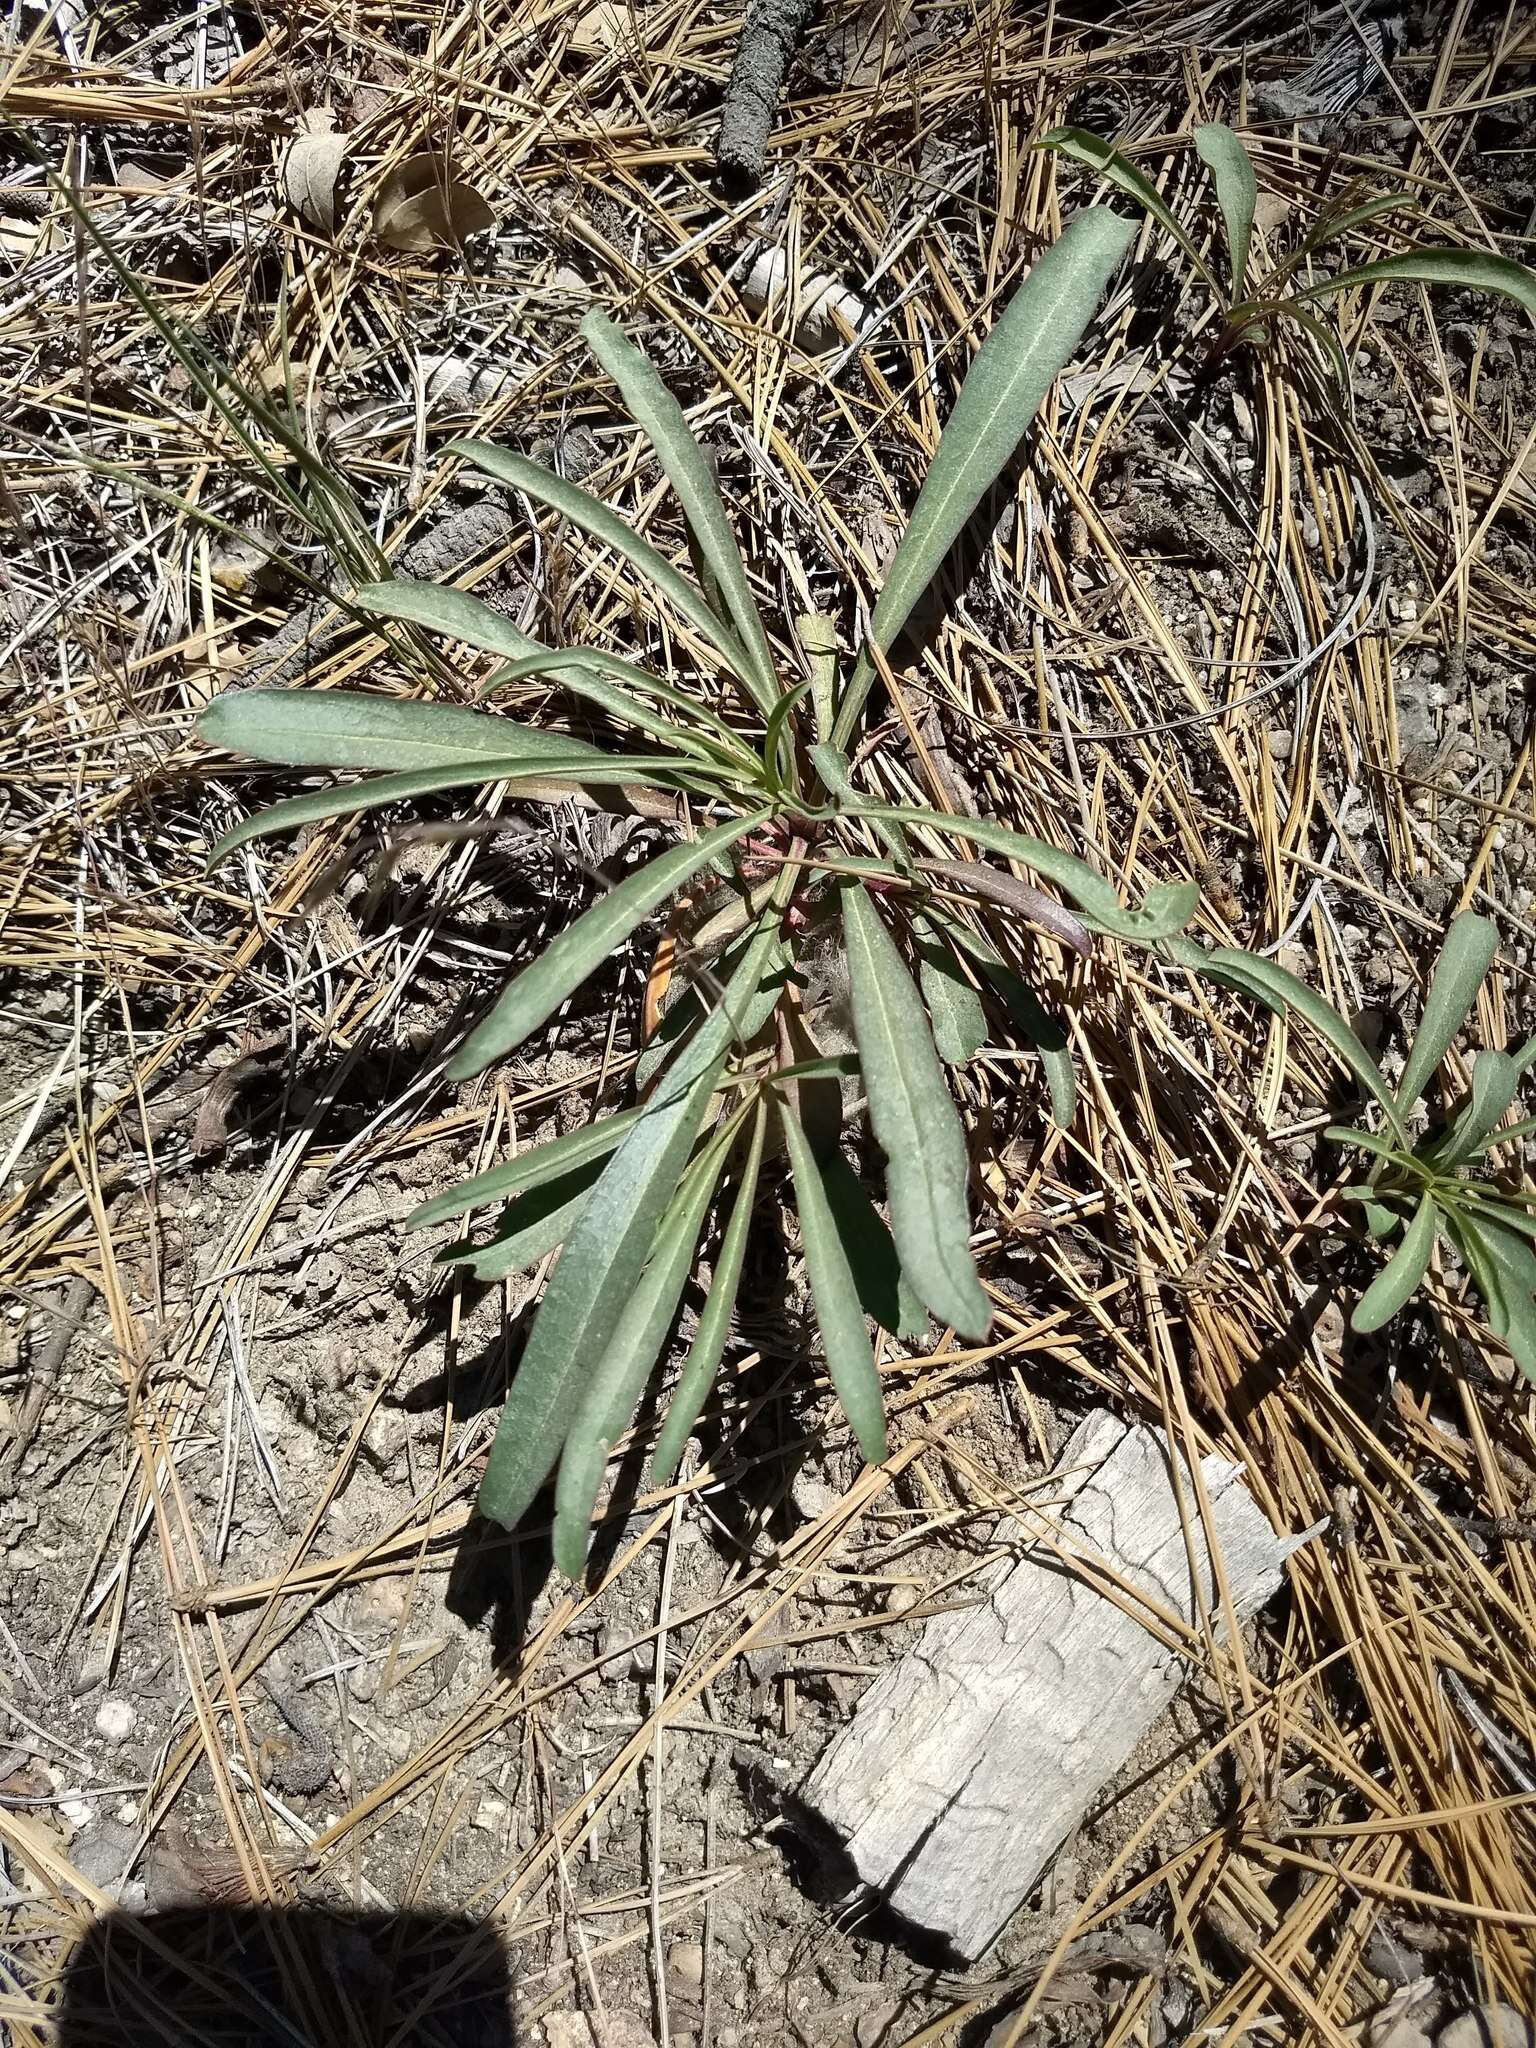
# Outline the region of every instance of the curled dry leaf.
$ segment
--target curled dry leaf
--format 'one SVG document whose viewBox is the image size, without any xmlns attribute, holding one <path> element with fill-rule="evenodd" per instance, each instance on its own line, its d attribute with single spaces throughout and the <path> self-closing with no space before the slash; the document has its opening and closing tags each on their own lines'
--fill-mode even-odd
<svg viewBox="0 0 1536 2048">
<path fill-rule="evenodd" d="M 423 151 L 407 159 L 386 178 L 375 211 L 375 234 L 386 247 L 405 253 L 427 253 L 436 248 L 453 247 L 494 224 L 496 214 L 475 188 L 453 174 L 447 158 L 437 151 Z"/>
<path fill-rule="evenodd" d="M 328 109 L 310 109 L 300 116 L 299 131 L 283 159 L 281 177 L 285 199 L 306 222 L 328 234 L 335 233 L 337 186 L 349 138 L 334 131 L 334 117 Z"/>
<path fill-rule="evenodd" d="M 939 874 L 961 891 L 1010 908 L 1030 924 L 1050 934 L 1084 959 L 1091 955 L 1091 942 L 1087 929 L 1063 904 L 1006 872 L 981 862 L 926 860 L 920 864 L 924 871 Z"/>
</svg>

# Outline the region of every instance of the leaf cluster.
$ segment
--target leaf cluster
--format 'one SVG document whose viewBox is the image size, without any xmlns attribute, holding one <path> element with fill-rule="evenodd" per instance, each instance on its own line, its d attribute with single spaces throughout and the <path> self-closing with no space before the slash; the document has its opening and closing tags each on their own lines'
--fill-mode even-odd
<svg viewBox="0 0 1536 2048">
<path fill-rule="evenodd" d="M 987 995 L 1041 1048 L 1055 1113 L 1070 1116 L 1073 1083 L 1065 1036 L 968 906 L 987 905 L 994 927 L 1034 923 L 1083 952 L 1097 933 L 1148 943 L 1181 930 L 1198 900 L 1194 885 L 1156 890 L 1136 911 L 1083 859 L 989 820 L 874 802 L 859 791 L 848 758 L 882 661 L 1081 337 L 1133 231 L 1113 213 L 1088 208 L 1036 264 L 980 347 L 944 432 L 850 673 L 840 678 L 829 634 L 811 632 L 811 674 L 787 673 L 760 613 L 708 461 L 652 363 L 598 311 L 582 327 L 590 349 L 652 445 L 685 516 L 699 575 L 692 581 L 606 504 L 519 454 L 478 440 L 456 445 L 466 462 L 572 524 L 628 564 L 662 606 L 691 626 L 728 695 L 599 650 L 546 648 L 468 593 L 421 582 L 366 582 L 350 600 L 362 614 L 502 656 L 491 686 L 539 676 L 600 713 L 625 736 L 619 752 L 475 708 L 338 692 L 248 691 L 217 698 L 199 722 L 207 742 L 286 766 L 371 771 L 361 780 L 304 792 L 244 821 L 212 851 L 216 861 L 257 836 L 481 784 L 520 794 L 647 788 L 671 793 L 692 831 L 610 887 L 509 981 L 454 1054 L 447 1073 L 464 1081 L 515 1052 L 682 891 L 704 896 L 705 917 L 687 941 L 693 973 L 639 1062 L 634 1105 L 478 1175 L 415 1212 L 417 1229 L 500 1205 L 490 1236 L 461 1242 L 443 1254 L 485 1280 L 534 1266 L 558 1249 L 499 1428 L 479 1499 L 485 1513 L 513 1527 L 557 1467 L 555 1547 L 562 1568 L 578 1573 L 608 1456 L 631 1420 L 702 1252 L 711 1246 L 712 1282 L 655 1451 L 655 1478 L 671 1476 L 723 1356 L 769 1149 L 786 1161 L 829 1375 L 867 1458 L 886 1455 L 884 1413 L 868 1318 L 911 1336 L 932 1316 L 970 1340 L 986 1336 L 991 1312 L 970 1253 L 967 1143 L 944 1067 L 968 1059 L 987 1036 Z M 854 1052 L 823 1056 L 806 1013 L 810 948 L 832 941 L 844 960 Z M 842 1082 L 852 1070 L 885 1161 L 888 1226 L 838 1145 Z M 1025 869 L 1072 907 L 990 861 L 956 857 L 959 841 Z"/>
<path fill-rule="evenodd" d="M 1113 142 L 1083 129 L 1064 127 L 1051 131 L 1036 144 L 1097 171 L 1109 185 L 1145 209 L 1171 237 L 1221 309 L 1222 323 L 1211 355 L 1218 358 L 1243 338 L 1264 334 L 1281 318 L 1304 330 L 1330 360 L 1342 391 L 1348 389 L 1348 367 L 1338 340 L 1310 311 L 1311 303 L 1362 288 L 1397 283 L 1457 286 L 1509 298 L 1536 321 L 1536 271 L 1490 251 L 1450 246 L 1418 247 L 1331 273 L 1312 274 L 1312 261 L 1331 243 L 1386 214 L 1412 207 L 1410 194 L 1376 193 L 1329 209 L 1293 247 L 1255 280 L 1252 265 L 1258 187 L 1253 159 L 1240 138 L 1225 124 L 1207 123 L 1193 129 L 1194 145 L 1212 184 L 1225 251 L 1225 263 L 1215 264 L 1144 173 Z"/>
<path fill-rule="evenodd" d="M 1409 1124 L 1446 1055 L 1476 1009 L 1478 994 L 1496 952 L 1497 932 L 1491 921 L 1469 911 L 1452 920 L 1427 991 L 1419 1027 L 1394 1088 L 1346 1018 L 1303 982 L 1275 963 L 1232 948 L 1207 952 L 1180 938 L 1169 943 L 1172 956 L 1281 1014 L 1291 1012 L 1320 1033 L 1380 1114 L 1382 1128 L 1332 1126 L 1328 1138 L 1365 1154 L 1371 1165 L 1364 1178 L 1342 1189 L 1343 1199 L 1358 1207 L 1370 1237 L 1395 1247 L 1351 1315 L 1352 1328 L 1363 1334 L 1378 1331 L 1408 1303 L 1426 1277 L 1438 1242 L 1444 1238 L 1458 1251 L 1484 1302 L 1490 1326 L 1529 1378 L 1536 1379 L 1536 1220 L 1530 1195 L 1501 1185 L 1488 1175 L 1489 1154 L 1536 1133 L 1536 1118 L 1503 1126 L 1525 1072 L 1536 1057 L 1536 1036 L 1512 1052 L 1486 1048 L 1473 1054 L 1469 1089 L 1444 1120 L 1416 1139 Z"/>
</svg>

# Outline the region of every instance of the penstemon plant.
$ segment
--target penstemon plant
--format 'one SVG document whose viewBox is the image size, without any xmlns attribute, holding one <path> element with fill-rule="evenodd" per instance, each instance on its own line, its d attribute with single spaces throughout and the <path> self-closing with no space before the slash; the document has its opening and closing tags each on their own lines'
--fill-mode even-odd
<svg viewBox="0 0 1536 2048">
<path fill-rule="evenodd" d="M 1233 948 L 1207 951 L 1176 935 L 1165 950 L 1180 963 L 1249 995 L 1277 1013 L 1293 1012 L 1319 1033 L 1381 1112 L 1382 1128 L 1334 1126 L 1326 1136 L 1365 1154 L 1373 1163 L 1365 1179 L 1342 1190 L 1343 1199 L 1359 1206 L 1367 1232 L 1376 1242 L 1396 1243 L 1390 1258 L 1352 1311 L 1351 1326 L 1362 1334 L 1376 1332 L 1403 1308 L 1422 1284 L 1441 1236 L 1459 1252 L 1484 1302 L 1490 1325 L 1527 1377 L 1536 1378 L 1536 1198 L 1488 1179 L 1483 1165 L 1489 1153 L 1536 1132 L 1536 1118 L 1501 1128 L 1526 1070 L 1536 1058 L 1536 1036 L 1511 1053 L 1487 1048 L 1473 1054 L 1469 1093 L 1445 1122 L 1416 1140 L 1407 1121 L 1425 1095 L 1445 1054 L 1472 1013 L 1498 940 L 1492 922 L 1468 911 L 1453 919 L 1427 991 L 1419 1028 L 1394 1089 L 1347 1020 L 1298 978 L 1266 959 Z"/>
<path fill-rule="evenodd" d="M 1343 391 L 1348 391 L 1348 366 L 1338 339 L 1309 311 L 1312 302 L 1363 287 L 1401 282 L 1459 286 L 1510 298 L 1536 320 L 1536 274 L 1524 265 L 1485 250 L 1444 246 L 1416 248 L 1320 277 L 1304 277 L 1304 268 L 1326 245 L 1389 212 L 1412 205 L 1411 195 L 1399 192 L 1376 193 L 1327 211 L 1290 252 L 1255 282 L 1250 270 L 1258 191 L 1253 160 L 1240 138 L 1223 123 L 1206 123 L 1193 129 L 1195 148 L 1211 177 L 1226 248 L 1225 275 L 1213 265 L 1149 179 L 1112 142 L 1083 129 L 1064 127 L 1049 132 L 1034 146 L 1059 153 L 1096 171 L 1112 186 L 1144 208 L 1173 239 L 1221 308 L 1222 320 L 1211 354 L 1214 362 L 1243 339 L 1262 334 L 1280 317 L 1303 329 L 1329 358 Z"/>
<path fill-rule="evenodd" d="M 351 601 L 369 617 L 410 624 L 507 658 L 491 683 L 552 676 L 635 736 L 616 754 L 482 710 L 334 692 L 249 691 L 215 699 L 199 721 L 206 741 L 282 765 L 387 771 L 281 802 L 231 831 L 211 860 L 255 837 L 469 785 L 671 792 L 697 828 L 609 889 L 509 982 L 449 1061 L 449 1078 L 466 1081 L 513 1052 L 680 891 L 705 890 L 704 917 L 686 939 L 693 970 L 639 1059 L 632 1106 L 500 1164 L 426 1203 L 408 1220 L 421 1229 L 500 1203 L 491 1234 L 444 1253 L 483 1280 L 529 1268 L 562 1247 L 538 1306 L 483 1478 L 481 1511 L 512 1528 L 557 1467 L 555 1559 L 573 1577 L 583 1569 L 593 1509 L 612 1448 L 632 1420 L 715 1216 L 711 1283 L 654 1452 L 655 1479 L 672 1476 L 724 1354 L 769 1142 L 786 1155 L 827 1371 L 867 1459 L 887 1453 L 883 1407 L 867 1317 L 910 1337 L 933 1315 L 970 1341 L 986 1336 L 990 1311 L 969 1250 L 968 1147 L 943 1066 L 971 1056 L 986 1036 L 982 983 L 1045 1048 L 1055 1114 L 1070 1115 L 1071 1068 L 1035 998 L 965 905 L 1001 906 L 1084 951 L 1095 932 L 1148 943 L 1181 931 L 1198 901 L 1194 884 L 1158 888 L 1133 912 L 1086 862 L 989 820 L 873 801 L 857 790 L 849 757 L 887 653 L 1082 335 L 1133 230 L 1107 210 L 1087 209 L 1033 268 L 975 357 L 872 615 L 866 644 L 840 685 L 827 631 L 807 630 L 811 674 L 786 678 L 763 623 L 704 454 L 655 369 L 601 313 L 588 315 L 583 336 L 650 441 L 685 514 L 702 574 L 691 582 L 608 507 L 525 457 L 477 440 L 457 444 L 462 457 L 613 549 L 695 630 L 736 686 L 728 717 L 683 683 L 604 652 L 544 648 L 467 592 L 416 581 L 366 584 Z M 854 1051 L 827 1056 L 816 1046 L 801 995 L 830 939 L 845 958 Z M 841 1081 L 856 1071 L 886 1165 L 889 1229 L 839 1147 Z M 1071 911 L 993 862 L 953 857 L 957 839 L 1026 868 L 1070 899 Z"/>
</svg>

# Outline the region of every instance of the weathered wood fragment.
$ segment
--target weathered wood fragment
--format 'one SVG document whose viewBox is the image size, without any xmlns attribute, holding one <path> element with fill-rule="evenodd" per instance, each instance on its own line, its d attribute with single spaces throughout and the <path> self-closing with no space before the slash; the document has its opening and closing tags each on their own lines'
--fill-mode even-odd
<svg viewBox="0 0 1536 2048">
<path fill-rule="evenodd" d="M 945 1940 L 965 1959 L 980 1956 L 1036 1885 L 1048 1862 L 1172 1698 L 1191 1666 L 1173 1645 L 1204 1613 L 1220 1628 L 1207 1539 L 1188 1466 L 1172 1460 L 1165 1435 L 1100 1411 L 1082 1422 L 1062 1454 L 1047 1525 L 1021 1561 L 1002 1566 L 983 1605 L 930 1620 L 919 1642 L 871 1686 L 800 1794 L 807 1823 L 846 1859 L 848 1881 L 876 1890 L 906 1921 Z M 1238 1616 L 1249 1615 L 1277 1589 L 1292 1543 L 1274 1533 L 1231 1463 L 1211 1455 L 1201 1465 L 1214 1540 Z"/>
</svg>

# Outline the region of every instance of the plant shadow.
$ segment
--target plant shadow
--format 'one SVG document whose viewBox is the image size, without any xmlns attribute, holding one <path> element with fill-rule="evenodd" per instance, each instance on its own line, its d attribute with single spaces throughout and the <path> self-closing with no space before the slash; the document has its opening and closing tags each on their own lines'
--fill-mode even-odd
<svg viewBox="0 0 1536 2048">
<path fill-rule="evenodd" d="M 120 2048 L 144 2040 L 169 2048 L 387 2048 L 517 2048 L 510 1970 L 495 1930 L 472 1915 L 200 1906 L 137 1914 L 118 1910 L 94 1922 L 68 1962 L 59 2017 L 58 2048 Z"/>
</svg>

